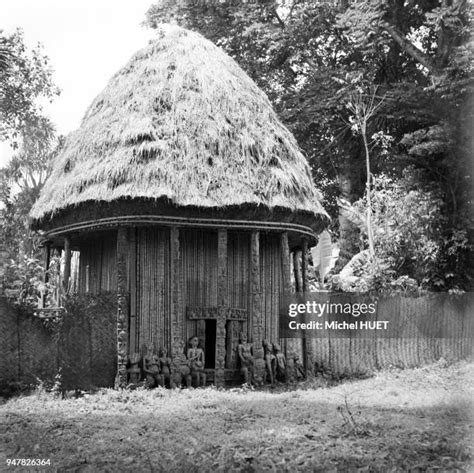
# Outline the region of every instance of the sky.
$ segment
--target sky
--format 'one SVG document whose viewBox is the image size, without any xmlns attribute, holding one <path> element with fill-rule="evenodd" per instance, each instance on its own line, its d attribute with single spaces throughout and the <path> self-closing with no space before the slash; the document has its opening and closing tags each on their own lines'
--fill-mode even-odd
<svg viewBox="0 0 474 473">
<path fill-rule="evenodd" d="M 87 108 L 95 97 L 105 86 L 114 73 L 125 65 L 134 52 L 145 46 L 154 35 L 153 31 L 141 26 L 147 10 L 154 0 L 83 0 L 74 2 L 62 0 L 0 0 L 0 29 L 7 33 L 14 31 L 18 26 L 24 30 L 26 44 L 31 48 L 39 42 L 43 45 L 43 52 L 49 57 L 55 83 L 61 90 L 61 95 L 51 104 L 47 103 L 43 105 L 45 113 L 50 117 L 60 134 L 66 134 L 79 127 L 80 121 Z M 10 146 L 5 143 L 0 143 L 0 168 L 7 163 L 11 155 Z"/>
</svg>

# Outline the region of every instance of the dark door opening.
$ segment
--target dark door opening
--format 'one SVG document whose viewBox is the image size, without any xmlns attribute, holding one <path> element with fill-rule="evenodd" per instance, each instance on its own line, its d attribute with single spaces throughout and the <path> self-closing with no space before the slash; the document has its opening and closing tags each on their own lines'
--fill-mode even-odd
<svg viewBox="0 0 474 473">
<path fill-rule="evenodd" d="M 216 319 L 206 319 L 205 322 L 205 368 L 211 369 L 215 369 L 215 362 L 216 340 Z"/>
</svg>

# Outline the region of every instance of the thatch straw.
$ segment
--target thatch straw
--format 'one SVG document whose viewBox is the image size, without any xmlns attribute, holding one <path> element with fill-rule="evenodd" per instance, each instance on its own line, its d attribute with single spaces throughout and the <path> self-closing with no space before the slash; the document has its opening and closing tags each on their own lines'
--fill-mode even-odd
<svg viewBox="0 0 474 473">
<path fill-rule="evenodd" d="M 200 35 L 177 27 L 165 27 L 161 32 L 158 40 L 136 53 L 125 67 L 115 74 L 103 92 L 95 99 L 85 115 L 80 128 L 68 136 L 63 152 L 56 158 L 52 173 L 31 213 L 34 219 L 41 219 L 61 209 L 88 201 L 111 201 L 121 198 L 157 198 L 165 196 L 178 206 L 224 207 L 230 205 L 253 204 L 309 211 L 320 217 L 326 215 L 319 202 L 320 196 L 314 187 L 308 165 L 293 136 L 280 122 L 265 95 L 236 63 L 220 49 Z"/>
</svg>

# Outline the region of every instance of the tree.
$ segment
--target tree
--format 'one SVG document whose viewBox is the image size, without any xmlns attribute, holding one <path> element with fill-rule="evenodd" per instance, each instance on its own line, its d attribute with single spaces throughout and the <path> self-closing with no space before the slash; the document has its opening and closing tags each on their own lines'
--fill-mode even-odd
<svg viewBox="0 0 474 473">
<path fill-rule="evenodd" d="M 338 197 L 354 203 L 367 193 L 367 182 L 381 174 L 388 175 L 397 183 L 406 168 L 413 167 L 421 188 L 431 196 L 437 194 L 445 204 L 436 208 L 441 212 L 439 237 L 447 241 L 465 241 L 458 237 L 469 225 L 469 191 L 472 181 L 464 176 L 469 176 L 470 142 L 469 130 L 473 122 L 472 111 L 467 105 L 472 95 L 472 53 L 469 49 L 469 7 L 464 0 L 440 1 L 359 0 L 354 2 L 315 2 L 307 0 L 279 0 L 242 3 L 209 0 L 201 2 L 183 0 L 179 2 L 162 1 L 155 3 L 147 13 L 147 24 L 155 28 L 159 22 L 172 20 L 200 32 L 226 50 L 249 74 L 266 93 L 284 122 L 293 132 L 311 164 L 315 181 L 323 192 L 325 206 L 334 217 L 332 231 L 339 236 L 340 256 L 338 266 L 342 266 L 365 248 L 353 235 L 357 230 L 337 204 Z M 363 90 L 377 90 L 385 99 L 366 122 L 366 142 L 352 132 L 350 118 L 355 112 L 347 108 L 357 87 Z M 461 243 L 456 251 L 448 253 L 449 263 L 438 258 L 439 269 L 450 266 L 450 272 L 460 270 L 460 255 L 466 251 Z M 465 283 L 455 282 L 456 287 L 469 288 L 469 271 L 465 271 Z M 379 143 L 385 140 L 383 150 Z"/>
<path fill-rule="evenodd" d="M 59 89 L 54 85 L 49 60 L 44 54 L 40 44 L 30 51 L 26 47 L 22 30 L 18 28 L 13 34 L 7 35 L 0 30 L 0 141 L 10 140 L 14 147 L 18 146 L 18 140 L 23 126 L 27 123 L 32 123 L 42 115 L 41 107 L 38 102 L 39 97 L 51 100 L 59 94 Z"/>
<path fill-rule="evenodd" d="M 43 115 L 37 99 L 44 98 L 51 99 L 60 92 L 53 82 L 48 58 L 43 54 L 41 45 L 30 51 L 25 46 L 22 31 L 18 29 L 14 34 L 6 35 L 0 32 L 0 140 L 9 140 L 15 151 L 11 160 L 4 168 L 0 169 L 0 239 L 4 244 L 11 263 L 6 273 L 5 292 L 21 305 L 30 305 L 36 301 L 40 287 L 44 287 L 40 274 L 45 271 L 40 261 L 39 235 L 31 230 L 29 223 L 29 213 L 49 173 L 49 162 L 62 144 L 62 139 L 57 138 L 51 121 Z"/>
<path fill-rule="evenodd" d="M 371 200 L 372 180 L 369 145 L 369 140 L 367 135 L 367 131 L 369 122 L 375 115 L 378 109 L 382 105 L 383 101 L 378 99 L 376 95 L 376 89 L 372 90 L 369 95 L 364 94 L 363 90 L 359 89 L 351 95 L 347 107 L 353 115 L 349 119 L 351 123 L 353 131 L 361 136 L 364 148 L 366 167 L 366 189 L 365 196 L 367 208 L 365 212 L 366 216 L 366 226 L 368 241 L 369 255 L 372 260 L 375 256 L 374 235 L 372 224 L 372 213 L 373 213 Z"/>
<path fill-rule="evenodd" d="M 445 205 L 441 197 L 442 193 L 431 188 L 420 188 L 419 172 L 412 168 L 407 168 L 402 178 L 395 180 L 385 175 L 380 175 L 376 178 L 372 193 L 372 209 L 374 233 L 375 258 L 370 260 L 365 249 L 353 257 L 350 263 L 340 272 L 338 280 L 343 289 L 360 291 L 393 289 L 397 287 L 432 290 L 462 289 L 465 282 L 463 275 L 464 267 L 458 267 L 456 272 L 451 272 L 448 268 L 446 255 L 450 253 L 460 256 L 462 252 L 466 253 L 469 249 L 466 230 L 458 232 L 455 239 L 447 238 L 443 232 L 446 218 L 441 209 Z M 362 238 L 367 240 L 367 229 L 364 216 L 366 211 L 367 204 L 365 196 L 351 205 L 345 204 L 344 210 L 359 229 Z M 467 265 L 467 260 L 461 257 L 459 263 Z"/>
</svg>

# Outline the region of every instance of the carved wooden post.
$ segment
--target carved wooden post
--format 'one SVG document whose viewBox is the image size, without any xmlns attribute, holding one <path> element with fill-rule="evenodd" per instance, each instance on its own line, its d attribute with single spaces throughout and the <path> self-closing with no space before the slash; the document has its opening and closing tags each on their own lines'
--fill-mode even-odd
<svg viewBox="0 0 474 473">
<path fill-rule="evenodd" d="M 123 227 L 119 227 L 117 234 L 117 257 L 116 261 L 117 277 L 117 374 L 115 384 L 115 388 L 124 388 L 127 384 L 127 372 L 128 342 L 129 337 L 128 328 L 128 296 L 127 292 L 128 286 L 127 267 L 128 249 L 129 243 L 127 229 Z"/>
<path fill-rule="evenodd" d="M 302 345 L 303 353 L 303 360 L 305 372 L 309 375 L 313 375 L 313 359 L 311 345 L 311 340 L 308 341 L 306 331 L 303 331 Z M 308 257 L 308 247 L 307 240 L 303 237 L 302 244 L 302 254 L 301 267 L 302 289 L 303 292 L 307 292 L 309 290 L 308 283 L 307 269 Z"/>
<path fill-rule="evenodd" d="M 50 262 L 50 243 L 45 243 L 42 250 L 42 257 L 45 270 L 44 277 L 44 281 L 48 283 L 49 277 L 49 273 L 48 273 Z"/>
<path fill-rule="evenodd" d="M 284 231 L 281 235 L 280 245 L 281 243 L 282 265 L 282 271 L 283 281 L 282 288 L 285 293 L 291 293 L 292 291 L 291 281 L 290 264 L 290 253 L 288 239 L 288 233 Z"/>
<path fill-rule="evenodd" d="M 295 288 L 296 292 L 301 292 L 302 290 L 303 283 L 302 276 L 302 260 L 300 257 L 301 251 L 296 249 L 293 253 L 293 268 L 294 272 Z"/>
<path fill-rule="evenodd" d="M 130 336 L 130 347 L 129 345 L 130 354 L 137 353 L 137 322 L 136 324 L 137 316 L 137 255 L 136 232 L 136 228 L 134 227 L 130 229 L 129 245 L 130 263 L 130 271 L 129 269 L 130 277 L 129 291 L 130 297 L 130 324 L 129 328 Z"/>
<path fill-rule="evenodd" d="M 43 277 L 43 282 L 46 283 L 49 281 L 49 271 L 48 273 L 50 262 L 50 245 L 49 243 L 45 243 L 42 249 L 42 259 L 45 271 L 44 270 Z M 45 302 L 46 296 L 43 292 L 42 294 L 41 301 L 41 307 L 45 307 Z"/>
<path fill-rule="evenodd" d="M 217 274 L 218 278 L 217 295 L 217 300 L 219 312 L 216 322 L 216 354 L 215 377 L 215 382 L 216 386 L 223 386 L 225 382 L 225 358 L 226 352 L 225 348 L 226 332 L 226 309 L 228 306 L 228 276 L 227 257 L 228 235 L 226 229 L 218 229 L 218 263 Z"/>
<path fill-rule="evenodd" d="M 181 311 L 181 298 L 180 275 L 180 233 L 179 228 L 173 226 L 170 230 L 170 265 L 171 299 L 171 322 L 170 326 L 171 336 L 171 356 L 174 357 L 182 355 L 183 329 L 183 323 Z"/>
<path fill-rule="evenodd" d="M 288 294 L 292 293 L 291 275 L 290 252 L 288 237 L 288 233 L 284 231 L 281 235 L 280 246 L 281 246 L 282 268 L 282 289 L 284 294 Z M 286 343 L 287 352 L 286 355 L 288 356 L 291 352 L 298 353 L 300 351 L 298 346 L 299 344 L 297 339 L 288 339 Z"/>
<path fill-rule="evenodd" d="M 251 234 L 250 263 L 250 283 L 252 326 L 252 341 L 255 346 L 261 346 L 264 337 L 262 321 L 261 292 L 260 258 L 260 233 L 254 230 Z"/>
<path fill-rule="evenodd" d="M 303 237 L 302 244 L 302 259 L 301 263 L 302 285 L 302 291 L 307 293 L 308 289 L 307 265 L 308 263 L 308 247 L 307 240 Z"/>
<path fill-rule="evenodd" d="M 65 295 L 67 292 L 68 286 L 71 273 L 71 254 L 70 237 L 66 236 L 64 239 L 64 268 L 62 286 Z"/>
</svg>

